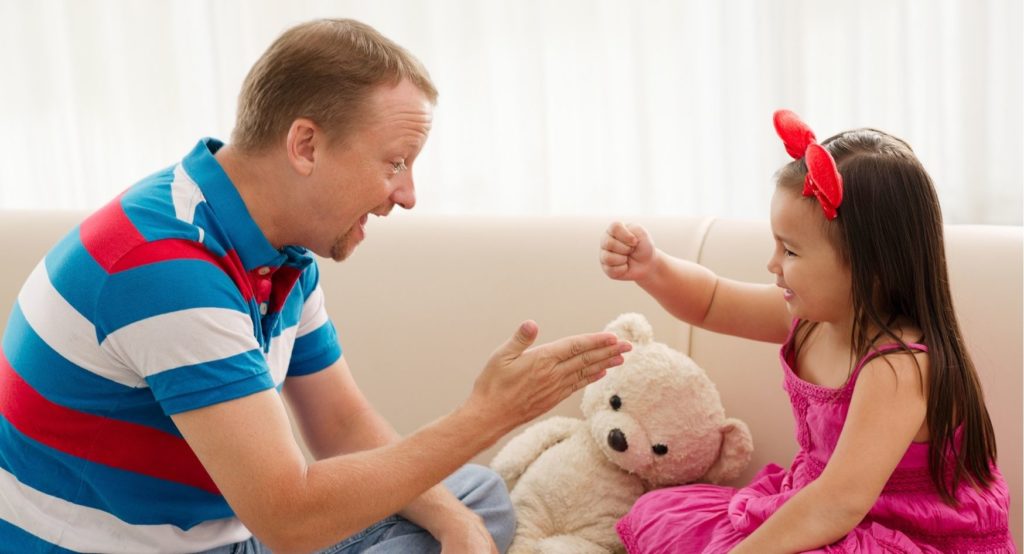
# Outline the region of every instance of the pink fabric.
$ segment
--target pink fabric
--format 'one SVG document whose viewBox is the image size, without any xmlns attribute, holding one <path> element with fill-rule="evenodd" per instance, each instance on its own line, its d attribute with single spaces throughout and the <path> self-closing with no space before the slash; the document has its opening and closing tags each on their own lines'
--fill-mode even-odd
<svg viewBox="0 0 1024 554">
<path fill-rule="evenodd" d="M 799 450 L 788 470 L 773 464 L 762 469 L 746 487 L 740 489 L 702 484 L 659 489 L 643 495 L 616 527 L 629 553 L 723 553 L 735 546 L 775 512 L 789 498 L 820 475 L 834 449 L 847 414 L 857 376 L 864 364 L 879 353 L 900 348 L 896 345 L 885 346 L 861 360 L 844 386 L 836 390 L 802 381 L 792 368 L 793 333 L 779 352 L 784 374 L 784 387 L 790 398 L 796 422 Z M 830 553 L 875 552 L 919 553 L 1016 553 L 1008 527 L 1009 492 L 998 468 L 993 468 L 995 481 L 992 487 L 982 492 L 964 484 L 955 492 L 960 504 L 955 509 L 941 502 L 928 475 L 928 444 L 913 442 L 864 520 L 843 539 L 816 552 Z M 927 351 L 924 345 L 910 344 L 911 349 Z"/>
</svg>

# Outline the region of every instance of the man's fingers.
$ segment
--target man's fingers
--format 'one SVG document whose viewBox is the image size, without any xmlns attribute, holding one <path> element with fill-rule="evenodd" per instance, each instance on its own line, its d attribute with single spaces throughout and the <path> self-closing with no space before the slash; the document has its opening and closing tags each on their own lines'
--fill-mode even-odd
<svg viewBox="0 0 1024 554">
<path fill-rule="evenodd" d="M 587 379 L 587 384 L 592 383 L 602 378 L 606 375 L 608 368 L 604 368 L 599 371 L 590 375 Z"/>
<path fill-rule="evenodd" d="M 582 334 L 563 338 L 552 342 L 546 345 L 549 354 L 556 358 L 561 362 L 564 362 L 575 357 L 584 352 L 602 348 L 612 347 L 620 342 L 618 336 L 610 332 L 600 332 L 596 333 Z"/>
<path fill-rule="evenodd" d="M 581 368 L 577 379 L 570 380 L 568 386 L 571 394 L 602 378 L 606 375 L 608 368 L 621 364 L 623 360 L 621 356 L 618 356 L 608 359 L 599 364 L 585 368 Z"/>
<path fill-rule="evenodd" d="M 576 355 L 562 361 L 559 365 L 563 368 L 564 374 L 581 381 L 595 373 L 622 363 L 621 355 L 631 350 L 632 346 L 629 342 L 622 341 L 609 346 L 583 351 Z"/>
<path fill-rule="evenodd" d="M 577 357 L 581 360 L 582 365 L 579 371 L 579 377 L 582 381 L 583 373 L 583 368 L 595 362 L 593 356 L 588 356 L 588 352 L 583 352 Z"/>
</svg>

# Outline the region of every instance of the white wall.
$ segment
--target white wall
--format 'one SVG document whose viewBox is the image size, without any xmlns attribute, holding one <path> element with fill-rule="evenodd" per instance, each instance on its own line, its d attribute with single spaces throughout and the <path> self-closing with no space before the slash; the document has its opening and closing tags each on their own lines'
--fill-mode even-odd
<svg viewBox="0 0 1024 554">
<path fill-rule="evenodd" d="M 849 127 L 875 126 L 908 139 L 934 177 L 949 222 L 1022 224 L 1022 3 L 1018 0 L 689 0 L 626 2 L 611 0 L 383 0 L 366 1 L 258 0 L 0 0 L 0 208 L 89 208 L 97 206 L 139 178 L 179 159 L 201 135 L 227 137 L 232 126 L 235 96 L 248 67 L 284 28 L 313 17 L 353 17 L 371 24 L 415 53 L 429 68 L 441 92 L 433 134 L 417 166 L 420 211 L 435 213 L 508 214 L 705 214 L 765 218 L 773 173 L 787 159 L 771 128 L 771 111 L 784 106 L 802 114 L 822 138 Z"/>
</svg>

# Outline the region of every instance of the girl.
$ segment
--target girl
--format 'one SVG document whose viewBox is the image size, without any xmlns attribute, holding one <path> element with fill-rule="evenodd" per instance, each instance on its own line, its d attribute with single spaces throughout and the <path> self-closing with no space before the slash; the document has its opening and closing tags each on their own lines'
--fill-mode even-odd
<svg viewBox="0 0 1024 554">
<path fill-rule="evenodd" d="M 816 144 L 814 134 L 790 111 L 775 113 L 775 127 L 793 160 L 779 171 L 770 216 L 776 248 L 767 265 L 777 286 L 742 283 L 720 278 L 707 269 L 660 252 L 642 227 L 612 223 L 601 243 L 601 266 L 609 278 L 634 281 L 680 319 L 716 332 L 780 343 L 784 382 L 796 415 L 799 451 L 788 470 L 769 464 L 743 489 L 696 484 L 654 491 L 642 497 L 616 526 L 629 552 L 943 552 L 1016 552 L 1008 528 L 1008 490 L 996 465 L 996 445 L 975 369 L 962 340 L 948 289 L 940 208 L 930 179 L 906 142 L 874 129 L 851 130 Z"/>
</svg>

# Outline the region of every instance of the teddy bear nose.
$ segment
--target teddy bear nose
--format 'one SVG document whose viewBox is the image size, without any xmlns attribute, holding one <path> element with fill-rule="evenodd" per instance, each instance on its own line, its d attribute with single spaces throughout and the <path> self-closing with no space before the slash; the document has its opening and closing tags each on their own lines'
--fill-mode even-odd
<svg viewBox="0 0 1024 554">
<path fill-rule="evenodd" d="M 608 445 L 614 450 L 618 452 L 625 452 L 628 448 L 628 443 L 624 434 L 620 429 L 616 428 L 611 430 L 608 435 Z"/>
</svg>

